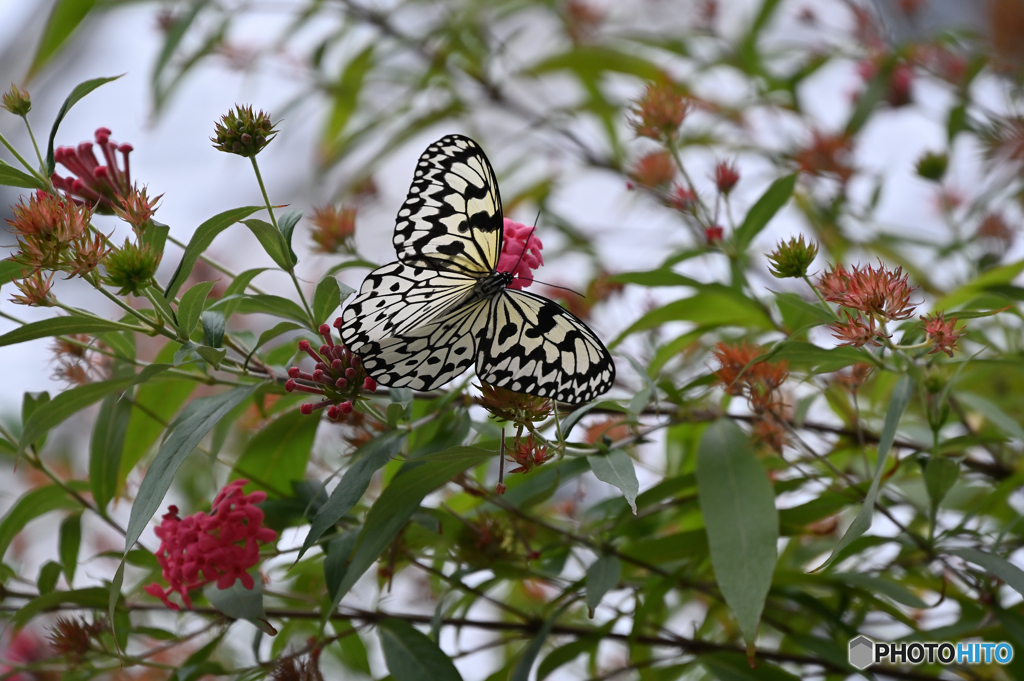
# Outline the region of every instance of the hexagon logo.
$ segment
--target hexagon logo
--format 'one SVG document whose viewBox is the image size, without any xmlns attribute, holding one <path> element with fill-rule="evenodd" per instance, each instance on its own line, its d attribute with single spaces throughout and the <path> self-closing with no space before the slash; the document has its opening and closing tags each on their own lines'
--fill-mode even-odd
<svg viewBox="0 0 1024 681">
<path fill-rule="evenodd" d="M 849 646 L 848 658 L 851 665 L 858 669 L 862 670 L 873 664 L 874 652 L 874 644 L 872 640 L 862 635 L 850 641 Z"/>
</svg>

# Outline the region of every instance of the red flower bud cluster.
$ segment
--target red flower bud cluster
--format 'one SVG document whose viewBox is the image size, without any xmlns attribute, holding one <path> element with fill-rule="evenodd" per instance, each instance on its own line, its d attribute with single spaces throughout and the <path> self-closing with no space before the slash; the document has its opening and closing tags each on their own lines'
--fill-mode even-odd
<svg viewBox="0 0 1024 681">
<path fill-rule="evenodd" d="M 316 364 L 312 373 L 305 372 L 295 366 L 288 368 L 289 379 L 284 386 L 288 392 L 298 391 L 325 396 L 321 402 L 303 404 L 299 410 L 304 414 L 310 414 L 327 406 L 327 416 L 336 421 L 353 412 L 355 402 L 363 391 L 374 392 L 377 387 L 376 381 L 366 374 L 359 356 L 354 354 L 343 345 L 334 343 L 330 326 L 324 324 L 318 329 L 325 342 L 316 352 L 307 340 L 299 340 L 299 348 L 313 358 Z M 342 320 L 339 316 L 334 323 L 335 328 L 340 328 Z"/>
<path fill-rule="evenodd" d="M 959 338 L 968 332 L 961 330 L 956 330 L 957 318 L 945 319 L 942 312 L 920 317 L 925 323 L 925 330 L 928 340 L 935 344 L 929 355 L 941 351 L 952 357 L 956 342 Z"/>
<path fill-rule="evenodd" d="M 162 542 L 156 554 L 164 579 L 171 585 L 166 591 L 156 582 L 144 588 L 147 593 L 161 599 L 168 608 L 179 611 L 179 606 L 167 598 L 174 592 L 179 593 L 186 607 L 192 608 L 188 592 L 214 581 L 220 590 L 230 588 L 238 578 L 246 589 L 254 588 L 254 581 L 247 571 L 260 562 L 259 544 L 275 541 L 278 533 L 262 526 L 265 514 L 255 505 L 266 499 L 266 493 L 258 491 L 245 495 L 241 490 L 248 481 L 240 479 L 228 483 L 213 500 L 210 515 L 200 512 L 182 519 L 176 506 L 171 505 L 155 532 Z"/>
<path fill-rule="evenodd" d="M 830 327 L 844 344 L 860 347 L 866 344 L 881 345 L 881 338 L 888 337 L 883 330 L 884 321 L 903 320 L 912 316 L 917 306 L 909 302 L 915 288 L 908 284 L 909 275 L 904 275 L 901 268 L 889 270 L 881 262 L 878 267 L 854 267 L 848 271 L 841 263 L 821 275 L 816 287 L 826 301 L 838 304 L 846 318 L 846 322 L 837 322 Z"/>
</svg>

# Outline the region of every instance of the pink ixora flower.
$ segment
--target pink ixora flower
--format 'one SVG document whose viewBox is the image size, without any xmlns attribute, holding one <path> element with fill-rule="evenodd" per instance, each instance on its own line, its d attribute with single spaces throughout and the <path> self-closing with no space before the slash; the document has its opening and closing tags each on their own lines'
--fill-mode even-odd
<svg viewBox="0 0 1024 681">
<path fill-rule="evenodd" d="M 246 495 L 241 491 L 248 480 L 239 479 L 228 483 L 213 500 L 210 515 L 200 512 L 185 518 L 179 518 L 177 506 L 171 505 L 155 532 L 162 542 L 156 554 L 164 578 L 171 586 L 166 590 L 156 582 L 143 589 L 151 595 L 161 599 L 168 608 L 179 611 L 179 606 L 167 598 L 174 592 L 179 593 L 186 607 L 192 608 L 188 592 L 215 581 L 219 589 L 229 589 L 238 578 L 247 589 L 254 588 L 254 581 L 247 571 L 260 561 L 258 544 L 272 542 L 277 538 L 277 532 L 262 526 L 264 514 L 256 505 L 267 497 L 259 490 Z"/>
<path fill-rule="evenodd" d="M 112 214 L 120 205 L 119 198 L 129 196 L 132 192 L 129 161 L 129 154 L 134 148 L 129 144 L 118 144 L 110 139 L 111 131 L 102 126 L 95 131 L 95 140 L 101 151 L 105 165 L 101 164 L 94 153 L 92 142 L 82 142 L 75 147 L 59 147 L 54 150 L 54 160 L 72 172 L 74 176 L 62 177 L 55 172 L 51 178 L 55 188 L 62 191 L 77 204 L 93 206 L 97 212 Z M 118 163 L 117 152 L 121 153 L 123 164 Z"/>
<path fill-rule="evenodd" d="M 317 352 L 306 339 L 299 340 L 298 349 L 310 356 L 316 362 L 313 373 L 305 372 L 297 366 L 288 367 L 289 379 L 284 386 L 288 393 L 297 391 L 322 396 L 324 400 L 302 404 L 299 411 L 306 416 L 326 407 L 328 418 L 338 422 L 353 413 L 355 404 L 363 392 L 374 392 L 377 387 L 376 381 L 366 373 L 359 356 L 354 354 L 343 344 L 334 344 L 330 326 L 323 324 L 318 328 L 324 341 Z M 333 325 L 341 329 L 342 318 L 338 316 Z"/>
<path fill-rule="evenodd" d="M 534 233 L 535 227 L 531 227 L 517 223 L 505 217 L 504 222 L 504 236 L 502 249 L 497 266 L 497 272 L 511 272 L 514 276 L 509 288 L 520 290 L 530 286 L 533 282 L 533 271 L 543 265 L 543 260 L 541 252 L 543 245 Z"/>
</svg>

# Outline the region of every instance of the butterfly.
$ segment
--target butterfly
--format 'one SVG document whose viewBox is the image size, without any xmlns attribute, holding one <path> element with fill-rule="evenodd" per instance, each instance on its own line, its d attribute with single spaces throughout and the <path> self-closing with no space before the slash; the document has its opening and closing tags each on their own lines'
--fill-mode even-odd
<svg viewBox="0 0 1024 681">
<path fill-rule="evenodd" d="M 477 377 L 491 385 L 574 404 L 585 402 L 607 391 L 614 381 L 615 368 L 608 350 L 584 323 L 551 300 L 509 287 L 514 274 L 496 270 L 503 243 L 503 213 L 494 171 L 479 145 L 463 135 L 448 135 L 427 147 L 417 164 L 408 196 L 398 212 L 393 241 L 399 260 L 372 271 L 342 315 L 341 338 L 351 351 L 360 356 L 366 372 L 381 385 L 431 391 L 475 365 Z"/>
</svg>

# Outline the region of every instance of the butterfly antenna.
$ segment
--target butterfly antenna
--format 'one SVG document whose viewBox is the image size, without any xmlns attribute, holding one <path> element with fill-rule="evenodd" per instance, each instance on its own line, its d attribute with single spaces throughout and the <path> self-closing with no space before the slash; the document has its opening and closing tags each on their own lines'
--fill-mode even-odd
<svg viewBox="0 0 1024 681">
<path fill-rule="evenodd" d="M 585 295 L 573 289 L 567 287 L 550 284 L 539 280 L 534 279 L 535 282 L 548 286 L 552 288 L 564 290 L 572 293 L 580 297 L 585 299 L 587 297 Z"/>
<path fill-rule="evenodd" d="M 523 248 L 518 259 L 515 267 L 510 271 L 514 272 L 516 271 L 530 245 L 530 241 L 532 238 L 536 230 L 536 224 L 535 224 L 528 236 L 526 240 Z M 538 217 L 539 219 L 539 212 Z"/>
</svg>

